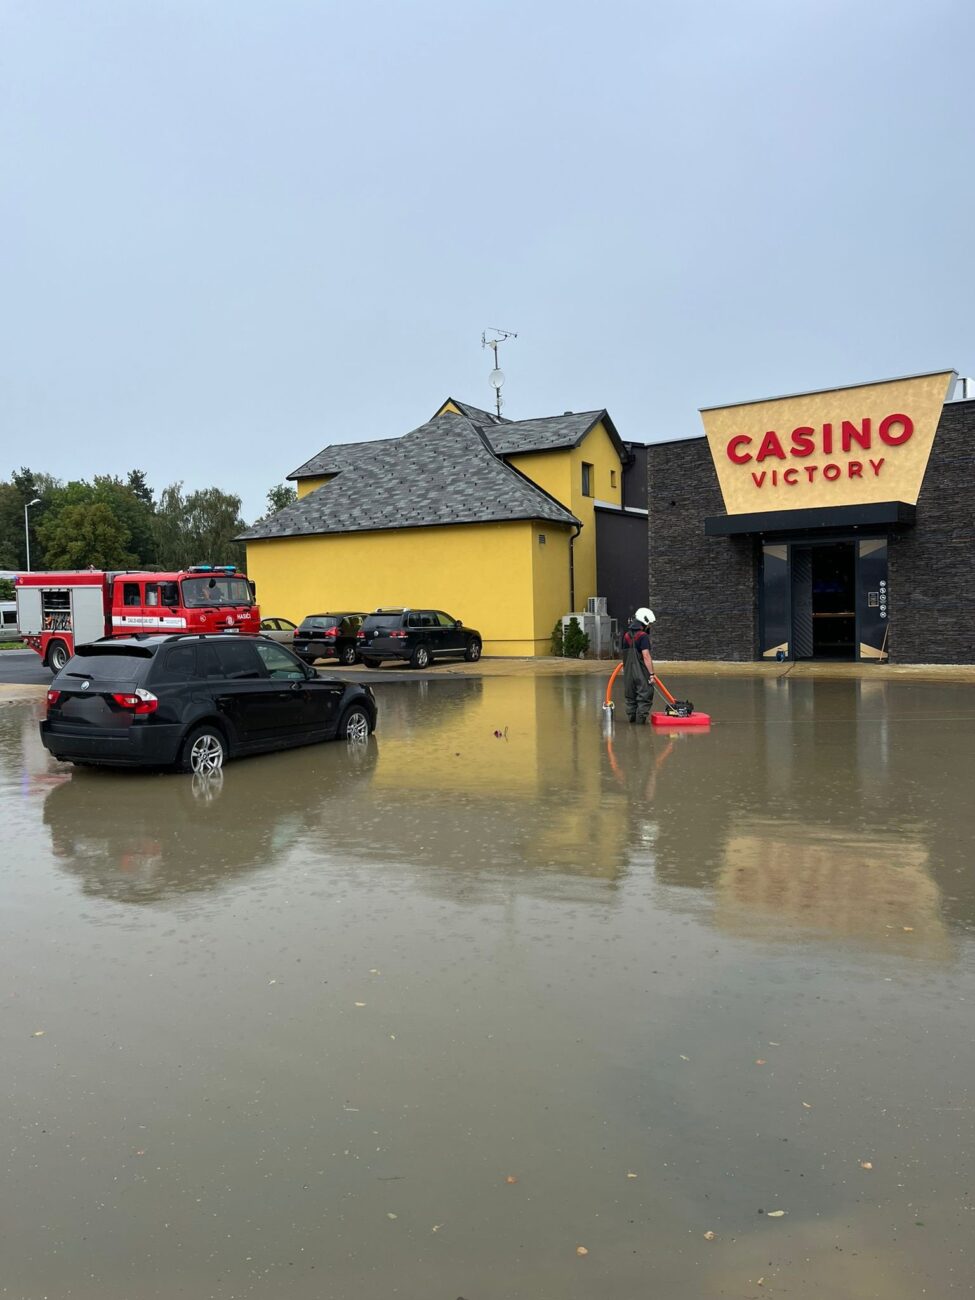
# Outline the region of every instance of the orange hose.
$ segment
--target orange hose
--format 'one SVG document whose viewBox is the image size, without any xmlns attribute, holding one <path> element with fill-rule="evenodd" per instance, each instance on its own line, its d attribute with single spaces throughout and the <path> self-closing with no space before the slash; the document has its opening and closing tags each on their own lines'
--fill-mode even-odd
<svg viewBox="0 0 975 1300">
<path fill-rule="evenodd" d="M 612 690 L 614 684 L 617 677 L 623 669 L 623 664 L 619 663 L 615 668 L 608 682 L 605 695 L 604 703 L 604 707 L 610 707 Z"/>
</svg>

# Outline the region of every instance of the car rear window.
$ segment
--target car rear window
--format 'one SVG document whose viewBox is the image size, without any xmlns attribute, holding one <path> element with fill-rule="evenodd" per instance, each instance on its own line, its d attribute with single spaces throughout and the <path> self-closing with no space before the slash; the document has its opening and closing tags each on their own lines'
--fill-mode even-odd
<svg viewBox="0 0 975 1300">
<path fill-rule="evenodd" d="M 319 629 L 335 626 L 341 621 L 338 617 L 330 616 L 311 616 L 302 621 L 300 630 Z"/>
<path fill-rule="evenodd" d="M 141 681 L 146 675 L 153 656 L 152 651 L 127 648 L 123 650 L 109 646 L 101 647 L 92 646 L 73 656 L 63 671 L 63 676 L 68 678 L 77 677 L 97 681 Z"/>
<path fill-rule="evenodd" d="M 381 614 L 380 613 L 368 615 L 364 620 L 363 627 L 366 631 L 384 628 L 396 628 L 402 625 L 404 616 L 401 611 L 393 613 Z"/>
</svg>

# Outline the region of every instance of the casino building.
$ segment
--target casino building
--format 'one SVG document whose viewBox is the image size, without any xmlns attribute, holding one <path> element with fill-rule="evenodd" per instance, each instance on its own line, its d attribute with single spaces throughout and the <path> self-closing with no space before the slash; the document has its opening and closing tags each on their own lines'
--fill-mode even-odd
<svg viewBox="0 0 975 1300">
<path fill-rule="evenodd" d="M 953 400 L 957 376 L 944 371 L 702 410 L 705 437 L 651 445 L 648 450 L 650 601 L 656 612 L 655 653 L 664 659 L 729 660 L 819 660 L 950 664 L 975 663 L 975 400 Z"/>
</svg>

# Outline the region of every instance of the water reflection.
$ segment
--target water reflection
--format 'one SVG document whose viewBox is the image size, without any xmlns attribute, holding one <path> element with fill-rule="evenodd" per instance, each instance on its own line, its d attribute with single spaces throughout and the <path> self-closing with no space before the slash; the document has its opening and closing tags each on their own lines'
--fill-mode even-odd
<svg viewBox="0 0 975 1300">
<path fill-rule="evenodd" d="M 971 925 L 975 910 L 967 844 L 951 827 L 966 816 L 963 730 L 922 729 L 926 709 L 911 695 L 890 696 L 890 683 L 747 680 L 694 685 L 717 719 L 711 732 L 661 732 L 619 724 L 608 739 L 600 731 L 599 681 L 578 678 L 504 679 L 380 687 L 380 733 L 358 758 L 344 746 L 326 745 L 229 765 L 219 789 L 170 776 L 70 772 L 43 759 L 31 780 L 51 784 L 43 811 L 57 860 L 93 894 L 140 903 L 224 885 L 238 875 L 272 868 L 295 851 L 306 861 L 361 863 L 407 871 L 418 888 L 471 902 L 510 893 L 551 892 L 595 902 L 638 870 L 677 890 L 706 891 L 715 901 L 715 923 L 755 936 L 794 926 L 845 940 L 884 939 L 891 931 L 918 936 L 911 951 L 944 955 L 945 924 Z M 946 774 L 957 764 L 958 780 L 919 780 L 918 761 L 929 746 Z M 958 707 L 933 686 L 927 712 Z M 33 747 L 31 718 L 22 720 L 21 753 Z"/>
</svg>

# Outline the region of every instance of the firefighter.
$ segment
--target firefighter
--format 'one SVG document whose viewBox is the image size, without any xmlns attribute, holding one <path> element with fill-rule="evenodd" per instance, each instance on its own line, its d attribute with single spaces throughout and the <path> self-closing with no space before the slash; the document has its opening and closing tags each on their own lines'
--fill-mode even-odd
<svg viewBox="0 0 975 1300">
<path fill-rule="evenodd" d="M 637 609 L 623 637 L 623 646 L 625 651 L 624 668 L 624 690 L 627 719 L 632 724 L 645 724 L 649 718 L 652 702 L 655 676 L 648 627 L 656 620 L 653 612 L 645 606 Z"/>
</svg>

